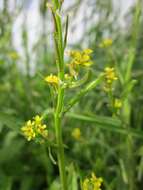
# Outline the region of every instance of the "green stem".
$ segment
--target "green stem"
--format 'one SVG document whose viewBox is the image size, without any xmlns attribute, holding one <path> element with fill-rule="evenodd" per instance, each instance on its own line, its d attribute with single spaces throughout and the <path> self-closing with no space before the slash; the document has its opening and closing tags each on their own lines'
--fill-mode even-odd
<svg viewBox="0 0 143 190">
<path fill-rule="evenodd" d="M 61 85 L 59 85 L 58 90 L 58 94 L 56 106 L 55 115 L 54 113 L 55 127 L 56 139 L 58 147 L 57 153 L 59 170 L 61 183 L 62 187 L 62 190 L 67 190 L 66 176 L 65 165 L 64 146 L 62 136 L 62 113 L 64 102 L 64 90 Z M 55 28 L 55 44 L 56 48 L 57 58 L 58 75 L 61 81 L 63 81 L 64 77 L 64 48 L 63 41 L 62 26 L 61 17 L 55 12 L 57 11 L 52 11 L 54 20 Z M 54 6 L 55 9 L 57 10 L 60 6 L 60 4 L 58 0 L 53 0 Z"/>
<path fill-rule="evenodd" d="M 58 95 L 57 106 L 55 114 L 55 125 L 56 139 L 58 146 L 58 163 L 60 175 L 62 186 L 62 190 L 67 190 L 65 169 L 65 165 L 64 150 L 63 142 L 62 137 L 62 130 L 61 126 L 62 118 L 63 99 L 64 99 L 64 90 L 61 88 L 59 88 Z"/>
</svg>

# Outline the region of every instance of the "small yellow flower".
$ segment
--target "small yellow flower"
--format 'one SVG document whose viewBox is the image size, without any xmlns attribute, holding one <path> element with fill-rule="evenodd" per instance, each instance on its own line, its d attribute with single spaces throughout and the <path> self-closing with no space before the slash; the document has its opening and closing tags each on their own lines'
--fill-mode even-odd
<svg viewBox="0 0 143 190">
<path fill-rule="evenodd" d="M 91 180 L 92 185 L 93 183 L 93 190 L 99 190 L 102 188 L 100 188 L 102 184 L 103 180 L 101 177 L 97 178 L 93 172 L 91 175 L 90 181 Z"/>
<path fill-rule="evenodd" d="M 103 179 L 101 177 L 97 178 L 94 173 L 92 173 L 90 178 L 87 178 L 83 181 L 82 186 L 82 190 L 101 190 L 101 186 L 103 182 Z"/>
<path fill-rule="evenodd" d="M 40 125 L 42 121 L 42 117 L 41 117 L 38 115 L 37 114 L 34 118 L 34 124 L 36 125 Z"/>
<path fill-rule="evenodd" d="M 41 125 L 41 122 L 37 127 L 38 134 L 39 132 L 40 134 L 48 127 L 44 124 L 45 125 Z"/>
<path fill-rule="evenodd" d="M 106 67 L 104 70 L 106 81 L 108 84 L 111 84 L 113 81 L 118 79 L 116 75 L 115 70 L 113 67 Z"/>
<path fill-rule="evenodd" d="M 29 121 L 27 121 L 26 125 L 21 128 L 22 131 L 24 135 L 27 139 L 29 141 L 35 138 L 36 135 L 34 130 L 33 128 L 33 124 L 30 119 Z"/>
<path fill-rule="evenodd" d="M 82 186 L 83 190 L 89 190 L 90 181 L 87 177 L 83 182 Z"/>
<path fill-rule="evenodd" d="M 72 68 L 74 70 L 78 69 L 75 67 L 80 66 L 88 67 L 90 66 L 94 63 L 91 61 L 91 55 L 90 55 L 93 51 L 90 49 L 86 49 L 82 51 L 76 50 L 71 51 L 68 53 L 69 55 L 72 59 L 70 64 L 70 68 Z M 76 70 L 75 72 L 74 73 L 77 74 Z M 71 72 L 73 73 L 73 71 Z"/>
<path fill-rule="evenodd" d="M 111 46 L 113 42 L 112 39 L 108 38 L 106 39 L 104 39 L 99 45 L 100 48 L 106 48 Z"/>
<path fill-rule="evenodd" d="M 83 57 L 82 56 L 80 51 L 71 51 L 71 57 L 76 58 L 74 59 L 79 60 Z"/>
<path fill-rule="evenodd" d="M 122 101 L 119 99 L 115 99 L 114 104 L 114 108 L 119 109 L 122 107 Z"/>
<path fill-rule="evenodd" d="M 112 91 L 113 82 L 117 80 L 119 78 L 116 76 L 115 69 L 112 67 L 106 67 L 104 70 L 105 79 L 105 83 L 104 90 L 107 92 Z"/>
<path fill-rule="evenodd" d="M 81 132 L 79 128 L 75 128 L 74 130 L 73 128 L 72 134 L 71 134 L 74 139 L 79 140 L 81 139 Z"/>
<path fill-rule="evenodd" d="M 58 85 L 59 83 L 59 79 L 56 75 L 50 74 L 52 75 L 46 76 L 44 80 L 48 83 L 54 85 Z"/>
<path fill-rule="evenodd" d="M 44 131 L 40 134 L 45 138 L 49 137 L 48 136 L 48 130 L 42 130 Z"/>
<path fill-rule="evenodd" d="M 90 56 L 87 54 L 83 54 L 82 59 L 83 62 L 86 62 L 90 60 Z"/>
</svg>

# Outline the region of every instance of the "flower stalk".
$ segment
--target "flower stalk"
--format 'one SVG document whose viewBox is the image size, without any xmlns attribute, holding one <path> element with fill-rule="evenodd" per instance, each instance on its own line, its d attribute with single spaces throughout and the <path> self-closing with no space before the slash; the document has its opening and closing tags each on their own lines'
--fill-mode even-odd
<svg viewBox="0 0 143 190">
<path fill-rule="evenodd" d="M 62 188 L 62 190 L 67 190 L 66 175 L 65 167 L 64 148 L 62 136 L 62 113 L 64 102 L 64 89 L 60 84 L 58 87 L 58 92 L 56 106 L 54 117 L 56 139 L 58 147 L 57 153 L 59 170 L 60 177 Z M 62 29 L 62 23 L 61 18 L 57 12 L 56 10 L 60 7 L 60 2 L 57 0 L 53 0 L 54 8 L 53 10 L 52 8 L 52 13 L 54 20 L 55 27 L 54 36 L 57 58 L 58 76 L 61 82 L 64 78 L 64 47 Z"/>
</svg>

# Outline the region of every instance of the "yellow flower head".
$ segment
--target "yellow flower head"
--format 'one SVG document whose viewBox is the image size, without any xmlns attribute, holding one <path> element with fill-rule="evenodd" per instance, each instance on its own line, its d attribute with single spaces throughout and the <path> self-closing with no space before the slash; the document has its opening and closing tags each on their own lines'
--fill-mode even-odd
<svg viewBox="0 0 143 190">
<path fill-rule="evenodd" d="M 76 58 L 76 60 L 80 60 L 82 56 L 80 51 L 76 50 L 71 50 L 73 51 L 69 51 L 69 56 L 73 58 Z"/>
<path fill-rule="evenodd" d="M 36 126 L 37 128 L 37 132 L 42 135 L 43 135 L 43 133 L 47 127 L 44 123 L 44 125 L 41 124 Z"/>
<path fill-rule="evenodd" d="M 34 121 L 35 125 L 40 125 L 42 121 L 42 117 L 41 117 L 38 115 L 37 114 L 34 118 Z"/>
<path fill-rule="evenodd" d="M 48 136 L 48 132 L 47 127 L 46 125 L 42 123 L 42 117 L 38 115 L 37 116 L 36 115 L 32 121 L 30 120 L 26 122 L 26 123 L 21 129 L 24 135 L 28 141 L 33 140 L 36 138 L 41 137 L 47 138 L 46 137 Z"/>
<path fill-rule="evenodd" d="M 81 132 L 79 128 L 75 128 L 74 130 L 73 128 L 72 134 L 71 134 L 74 139 L 79 140 L 80 140 L 81 136 Z"/>
<path fill-rule="evenodd" d="M 35 138 L 36 134 L 33 128 L 33 122 L 32 124 L 31 120 L 30 120 L 26 122 L 26 126 L 25 124 L 21 129 L 24 135 L 27 139 L 29 141 Z"/>
<path fill-rule="evenodd" d="M 91 180 L 92 185 L 93 183 L 93 190 L 99 190 L 102 188 L 100 188 L 102 184 L 103 180 L 101 177 L 97 178 L 93 172 L 91 175 L 90 181 Z"/>
<path fill-rule="evenodd" d="M 52 85 L 58 85 L 59 83 L 59 79 L 56 75 L 50 74 L 52 75 L 46 76 L 44 80 L 48 83 Z"/>
<path fill-rule="evenodd" d="M 82 186 L 82 190 L 89 190 L 90 181 L 87 177 L 83 182 Z"/>
<path fill-rule="evenodd" d="M 116 75 L 115 70 L 113 67 L 107 67 L 104 69 L 105 83 L 104 90 L 107 92 L 112 91 L 113 82 L 118 79 Z"/>
<path fill-rule="evenodd" d="M 104 39 L 99 45 L 100 48 L 106 48 L 111 46 L 113 42 L 112 39 L 108 38 L 106 39 Z"/>
<path fill-rule="evenodd" d="M 116 75 L 115 70 L 113 67 L 106 67 L 104 70 L 106 81 L 108 84 L 112 84 L 113 81 L 118 79 Z"/>
<path fill-rule="evenodd" d="M 115 99 L 114 104 L 114 108 L 119 109 L 122 107 L 122 101 L 119 99 Z"/>
<path fill-rule="evenodd" d="M 82 190 L 101 190 L 101 186 L 103 182 L 103 179 L 101 177 L 97 178 L 94 173 L 92 173 L 90 178 L 87 178 L 83 181 L 82 186 Z"/>
<path fill-rule="evenodd" d="M 82 66 L 88 67 L 92 65 L 94 63 L 91 61 L 91 57 L 90 55 L 93 51 L 90 49 L 86 49 L 82 51 L 80 51 L 76 50 L 72 51 L 69 52 L 69 55 L 72 59 L 71 64 L 73 67 L 77 65 Z"/>
</svg>

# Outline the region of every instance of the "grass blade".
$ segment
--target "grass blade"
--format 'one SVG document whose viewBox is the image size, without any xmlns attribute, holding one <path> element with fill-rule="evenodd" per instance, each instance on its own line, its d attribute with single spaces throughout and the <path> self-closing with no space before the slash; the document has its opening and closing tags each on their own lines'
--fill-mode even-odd
<svg viewBox="0 0 143 190">
<path fill-rule="evenodd" d="M 143 133 L 142 131 L 138 131 L 133 129 L 126 129 L 122 127 L 123 125 L 121 121 L 121 120 L 114 118 L 112 118 L 104 116 L 90 116 L 82 115 L 74 113 L 67 113 L 66 116 L 71 118 L 84 121 L 91 122 L 96 124 L 96 127 L 106 130 L 110 131 L 115 132 L 126 135 L 131 135 L 138 138 L 142 138 L 143 140 Z"/>
</svg>

